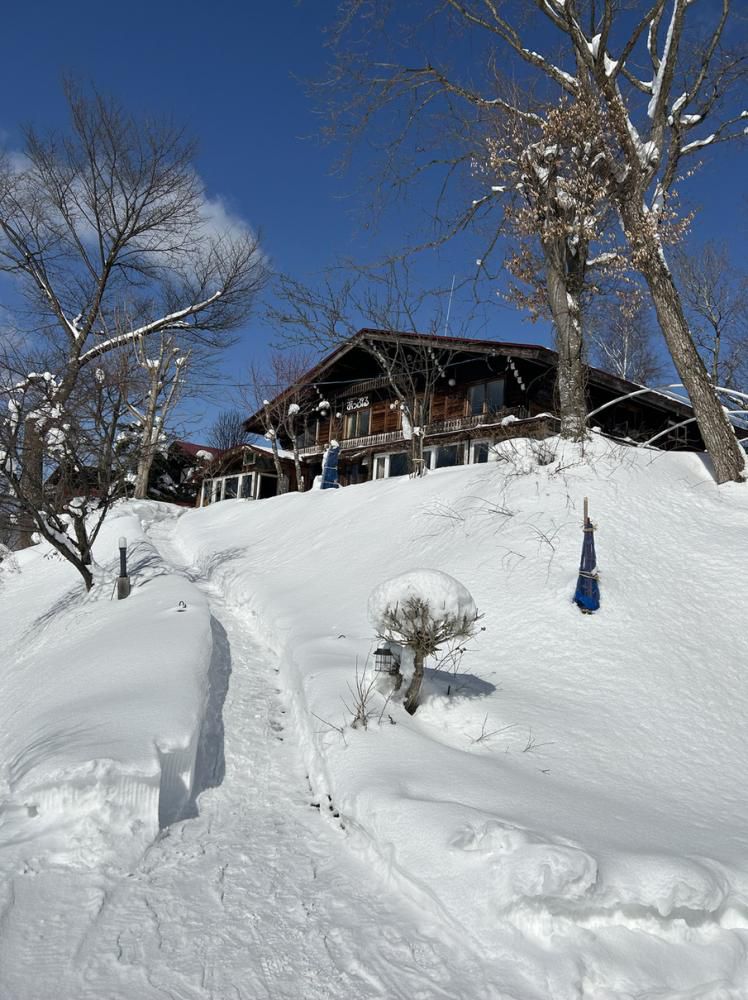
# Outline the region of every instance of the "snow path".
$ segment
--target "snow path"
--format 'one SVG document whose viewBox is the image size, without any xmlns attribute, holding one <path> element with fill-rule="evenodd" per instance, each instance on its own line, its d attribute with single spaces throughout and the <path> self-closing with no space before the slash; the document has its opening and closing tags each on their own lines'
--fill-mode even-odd
<svg viewBox="0 0 748 1000">
<path fill-rule="evenodd" d="M 15 875 L 0 902 L 0 1000 L 91 1000 L 269 998 L 276 1000 L 329 1000 L 376 997 L 431 1000 L 514 996 L 487 979 L 486 963 L 405 901 L 393 884 L 384 884 L 351 847 L 336 818 L 310 806 L 310 794 L 292 732 L 284 727 L 284 713 L 273 656 L 209 582 L 194 579 L 210 598 L 219 655 L 214 673 L 213 721 L 202 762 L 204 788 L 197 804 L 199 815 L 170 826 L 132 872 L 82 872 L 61 868 Z M 144 525 L 163 558 L 194 580 L 171 541 L 174 518 Z M 225 737 L 225 775 L 218 785 L 223 770 L 221 710 Z"/>
</svg>

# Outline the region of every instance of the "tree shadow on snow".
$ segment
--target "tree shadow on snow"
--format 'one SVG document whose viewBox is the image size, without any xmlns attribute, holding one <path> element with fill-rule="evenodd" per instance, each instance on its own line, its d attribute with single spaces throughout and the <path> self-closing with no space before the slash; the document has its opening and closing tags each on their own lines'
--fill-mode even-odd
<svg viewBox="0 0 748 1000">
<path fill-rule="evenodd" d="M 422 703 L 428 697 L 450 696 L 468 698 L 483 698 L 496 692 L 496 686 L 488 681 L 469 673 L 425 668 L 421 699 Z"/>
</svg>

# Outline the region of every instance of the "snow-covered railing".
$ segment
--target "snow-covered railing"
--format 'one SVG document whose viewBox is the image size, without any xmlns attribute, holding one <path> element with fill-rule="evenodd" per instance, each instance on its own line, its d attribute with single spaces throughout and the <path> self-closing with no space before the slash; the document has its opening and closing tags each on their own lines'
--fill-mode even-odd
<svg viewBox="0 0 748 1000">
<path fill-rule="evenodd" d="M 501 426 L 509 418 L 517 421 L 530 419 L 523 408 L 518 407 L 501 411 L 501 415 L 481 414 L 452 418 L 427 424 L 425 430 L 425 439 L 464 430 Z M 404 441 L 402 429 L 388 432 L 345 439 L 340 441 L 341 449 L 345 451 L 355 449 L 375 447 L 381 445 Z M 299 449 L 300 457 L 307 457 L 322 453 L 324 444 L 319 444 Z"/>
<path fill-rule="evenodd" d="M 500 425 L 506 417 L 513 417 L 519 420 L 527 418 L 526 409 L 519 407 L 503 409 L 497 414 L 480 414 L 453 418 L 428 424 L 426 428 L 426 436 L 433 435 L 474 428 Z"/>
</svg>

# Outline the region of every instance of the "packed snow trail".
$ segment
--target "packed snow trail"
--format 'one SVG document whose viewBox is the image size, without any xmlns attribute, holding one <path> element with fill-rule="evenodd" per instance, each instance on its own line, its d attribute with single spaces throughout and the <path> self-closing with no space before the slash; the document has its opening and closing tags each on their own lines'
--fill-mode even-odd
<svg viewBox="0 0 748 1000">
<path fill-rule="evenodd" d="M 214 757 L 200 766 L 214 772 L 214 784 L 197 799 L 198 815 L 168 827 L 132 872 L 75 872 L 61 868 L 16 875 L 0 908 L 0 1000 L 148 1000 L 166 997 L 176 1000 L 260 1000 L 350 1000 L 351 996 L 437 1000 L 515 996 L 488 978 L 483 962 L 403 899 L 393 885 L 385 885 L 348 846 L 345 833 L 325 802 L 314 807 L 277 686 L 274 658 L 215 589 L 182 570 L 207 592 L 215 619 L 220 665 L 213 678 L 225 730 L 225 773 L 223 777 L 220 717 L 215 720 L 208 749 Z M 144 526 L 166 562 L 180 568 L 182 560 L 170 541 L 174 518 Z"/>
</svg>

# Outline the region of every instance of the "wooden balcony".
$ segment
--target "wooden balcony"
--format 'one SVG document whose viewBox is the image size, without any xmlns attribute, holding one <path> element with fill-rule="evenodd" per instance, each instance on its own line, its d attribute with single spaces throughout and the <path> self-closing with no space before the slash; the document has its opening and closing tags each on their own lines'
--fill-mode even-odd
<svg viewBox="0 0 748 1000">
<path fill-rule="evenodd" d="M 429 423 L 425 429 L 425 438 L 427 442 L 433 438 L 462 431 L 484 428 L 494 430 L 502 425 L 503 420 L 510 415 L 521 421 L 528 419 L 524 408 L 515 407 L 510 409 L 503 410 L 498 414 L 484 414 L 465 416 Z M 376 448 L 384 445 L 401 443 L 405 441 L 401 429 L 383 433 L 339 440 L 342 453 L 353 450 Z M 300 457 L 309 457 L 323 453 L 324 445 L 316 444 L 299 449 Z"/>
</svg>

